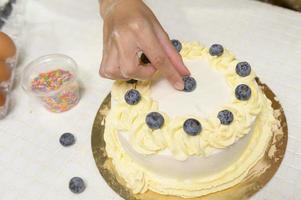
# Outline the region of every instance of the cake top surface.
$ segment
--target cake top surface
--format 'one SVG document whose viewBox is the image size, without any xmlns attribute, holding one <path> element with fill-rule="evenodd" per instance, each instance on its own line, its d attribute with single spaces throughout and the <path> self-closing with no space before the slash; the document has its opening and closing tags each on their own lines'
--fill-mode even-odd
<svg viewBox="0 0 301 200">
<path fill-rule="evenodd" d="M 185 115 L 193 115 L 202 116 L 208 118 L 213 113 L 217 111 L 217 109 L 222 107 L 222 106 L 231 102 L 231 92 L 229 88 L 223 75 L 217 71 L 212 69 L 207 61 L 198 59 L 199 60 L 186 60 L 185 63 L 189 68 L 192 77 L 194 77 L 197 81 L 197 85 L 195 89 L 191 92 L 179 92 L 175 91 L 168 81 L 161 76 L 152 82 L 151 89 L 151 97 L 154 101 L 159 102 L 159 110 L 169 115 L 169 116 L 178 117 Z"/>
</svg>

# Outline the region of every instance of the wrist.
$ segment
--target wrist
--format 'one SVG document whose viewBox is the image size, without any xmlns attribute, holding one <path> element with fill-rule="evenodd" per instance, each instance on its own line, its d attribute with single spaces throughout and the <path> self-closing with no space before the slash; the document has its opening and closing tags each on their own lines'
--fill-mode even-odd
<svg viewBox="0 0 301 200">
<path fill-rule="evenodd" d="M 123 0 L 101 0 L 99 1 L 100 3 L 100 13 L 103 18 L 105 18 L 103 17 L 107 15 L 107 13 L 108 13 L 121 1 Z"/>
</svg>

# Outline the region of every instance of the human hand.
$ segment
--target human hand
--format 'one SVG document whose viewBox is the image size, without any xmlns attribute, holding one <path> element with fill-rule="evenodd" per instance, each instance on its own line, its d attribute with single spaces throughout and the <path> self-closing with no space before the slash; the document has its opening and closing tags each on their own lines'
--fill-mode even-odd
<svg viewBox="0 0 301 200">
<path fill-rule="evenodd" d="M 131 79 L 149 79 L 157 70 L 164 75 L 169 82 L 178 90 L 183 90 L 184 86 L 182 77 L 191 74 L 185 66 L 181 57 L 173 46 L 168 36 L 155 16 L 150 9 L 146 6 L 142 0 L 103 0 L 101 4 L 101 13 L 104 21 L 103 34 L 103 43 L 104 43 L 102 60 L 100 68 L 100 75 L 105 78 L 126 80 Z M 139 53 L 142 51 L 147 57 L 151 63 L 144 65 L 140 62 Z"/>
</svg>

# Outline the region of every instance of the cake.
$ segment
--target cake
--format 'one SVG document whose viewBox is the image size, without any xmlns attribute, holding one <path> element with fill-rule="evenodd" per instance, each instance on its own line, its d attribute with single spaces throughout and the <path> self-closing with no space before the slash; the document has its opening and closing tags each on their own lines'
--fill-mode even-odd
<svg viewBox="0 0 301 200">
<path fill-rule="evenodd" d="M 124 181 L 127 187 L 134 193 L 143 193 L 149 190 L 164 195 L 171 195 L 187 198 L 198 197 L 229 188 L 239 183 L 245 178 L 249 171 L 263 156 L 273 134 L 273 128 L 280 125 L 275 117 L 271 102 L 265 95 L 256 81 L 256 74 L 248 62 L 237 60 L 233 54 L 221 45 L 215 43 L 210 48 L 206 48 L 197 42 L 182 43 L 179 50 L 185 64 L 191 72 L 191 76 L 183 78 L 185 85 L 184 91 L 177 91 L 158 73 L 152 80 L 144 81 L 115 81 L 111 94 L 111 108 L 106 119 L 104 137 L 106 144 L 106 151 L 117 173 Z"/>
</svg>

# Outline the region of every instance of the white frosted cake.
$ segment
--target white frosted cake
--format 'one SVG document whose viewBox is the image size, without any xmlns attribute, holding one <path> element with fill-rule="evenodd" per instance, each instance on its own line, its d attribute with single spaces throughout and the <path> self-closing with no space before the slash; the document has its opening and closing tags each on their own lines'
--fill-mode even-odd
<svg viewBox="0 0 301 200">
<path fill-rule="evenodd" d="M 201 196 L 228 188 L 242 181 L 249 171 L 263 155 L 273 133 L 273 128 L 279 122 L 275 119 L 270 102 L 255 81 L 255 74 L 248 63 L 236 60 L 233 54 L 226 50 L 220 45 L 214 45 L 209 49 L 202 46 L 198 42 L 183 43 L 180 53 L 191 73 L 191 77 L 185 79 L 185 91 L 177 91 L 163 78 L 158 74 L 154 80 L 133 82 L 115 81 L 112 90 L 111 109 L 106 119 L 105 139 L 106 143 L 106 150 L 118 173 L 134 193 L 143 193 L 149 190 L 162 194 L 179 196 L 187 198 Z"/>
</svg>

